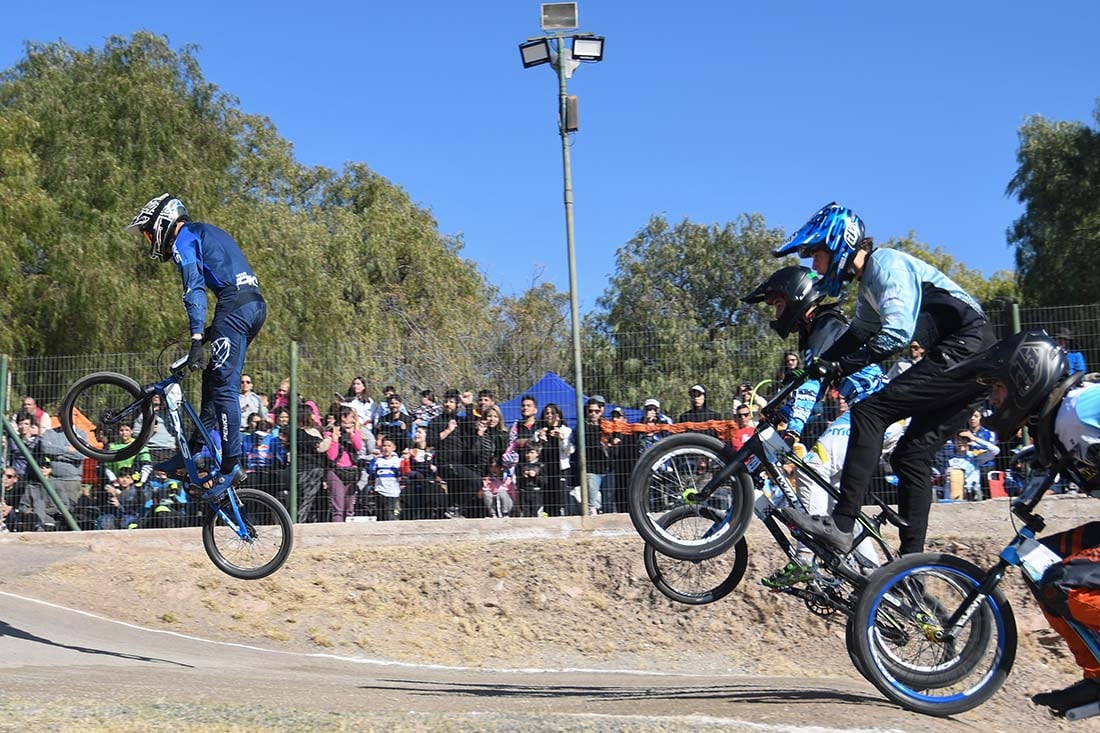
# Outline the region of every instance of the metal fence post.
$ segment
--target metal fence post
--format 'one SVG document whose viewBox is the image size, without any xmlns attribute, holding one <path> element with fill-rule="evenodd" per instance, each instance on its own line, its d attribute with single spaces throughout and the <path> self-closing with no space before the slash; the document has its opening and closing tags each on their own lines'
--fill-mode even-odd
<svg viewBox="0 0 1100 733">
<path fill-rule="evenodd" d="M 289 370 L 290 384 L 288 397 L 290 420 L 289 454 L 288 458 L 289 470 L 289 509 L 292 520 L 296 523 L 298 522 L 298 473 L 297 469 L 298 415 L 299 408 L 297 394 L 298 342 L 291 340 L 289 346 Z"/>
</svg>

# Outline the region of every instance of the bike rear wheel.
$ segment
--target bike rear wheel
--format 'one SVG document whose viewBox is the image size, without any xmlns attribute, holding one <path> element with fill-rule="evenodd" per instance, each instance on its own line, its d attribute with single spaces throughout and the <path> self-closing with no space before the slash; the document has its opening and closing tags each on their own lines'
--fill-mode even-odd
<svg viewBox="0 0 1100 733">
<path fill-rule="evenodd" d="M 1015 660 L 1017 633 L 1013 610 L 999 589 L 994 588 L 962 625 L 953 640 L 943 639 L 943 623 L 960 607 L 969 592 L 980 585 L 986 573 L 971 563 L 951 555 L 928 553 L 903 557 L 876 571 L 860 596 L 853 622 L 853 637 L 867 677 L 884 695 L 909 710 L 936 716 L 949 716 L 974 708 L 989 699 L 1003 684 Z"/>
<path fill-rule="evenodd" d="M 98 372 L 81 377 L 69 388 L 62 401 L 58 419 L 63 432 L 72 446 L 83 455 L 104 462 L 125 460 L 138 454 L 145 446 L 153 432 L 154 426 L 152 403 L 139 384 L 128 376 L 111 372 Z M 134 440 L 124 445 L 118 441 L 118 427 L 124 423 L 132 425 L 139 417 L 142 421 L 141 431 L 134 433 Z M 88 421 L 95 427 L 92 432 L 79 427 Z M 112 443 L 118 447 L 112 449 Z"/>
<path fill-rule="evenodd" d="M 741 537 L 729 552 L 706 560 L 687 561 L 675 559 L 661 554 L 647 543 L 644 550 L 644 563 L 647 574 L 656 588 L 668 598 L 683 604 L 698 605 L 712 603 L 725 597 L 737 586 L 744 576 L 748 562 L 747 542 Z M 705 533 L 706 529 L 721 521 L 723 514 L 706 506 L 701 513 L 690 507 L 679 507 L 666 514 L 659 520 L 666 529 L 673 524 L 695 523 L 699 534 Z M 687 531 L 686 526 L 680 535 Z"/>
<path fill-rule="evenodd" d="M 219 570 L 235 578 L 253 580 L 268 576 L 280 568 L 289 556 L 293 543 L 293 524 L 285 507 L 271 495 L 256 489 L 241 488 L 223 497 L 217 508 L 207 507 L 202 532 L 203 545 L 210 559 Z M 239 531 L 233 506 L 233 494 L 243 522 Z"/>
<path fill-rule="evenodd" d="M 740 468 L 703 502 L 694 497 L 726 465 L 725 446 L 716 438 L 701 433 L 687 433 L 662 439 L 642 454 L 630 477 L 629 511 L 633 524 L 646 543 L 664 555 L 678 560 L 695 561 L 705 560 L 724 553 L 742 538 L 752 517 L 754 494 L 752 480 L 744 469 Z M 660 521 L 667 513 L 679 509 L 697 514 L 698 522 L 677 521 L 665 528 Z M 719 512 L 723 517 L 722 523 L 709 522 L 703 514 L 708 509 Z M 700 535 L 697 531 L 700 522 L 709 524 L 707 532 Z"/>
</svg>

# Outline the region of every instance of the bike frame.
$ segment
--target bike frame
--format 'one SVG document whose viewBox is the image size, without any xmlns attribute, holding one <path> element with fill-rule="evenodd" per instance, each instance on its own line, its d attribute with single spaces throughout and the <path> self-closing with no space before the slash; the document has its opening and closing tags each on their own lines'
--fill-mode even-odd
<svg viewBox="0 0 1100 733">
<path fill-rule="evenodd" d="M 170 431 L 174 434 L 191 486 L 202 486 L 203 479 L 198 475 L 195 459 L 184 433 L 184 425 L 181 411 L 197 429 L 201 429 L 215 466 L 210 475 L 220 471 L 222 457 L 221 452 L 193 406 L 184 396 L 181 383 L 186 374 L 185 367 L 188 357 L 184 357 L 171 364 L 169 377 L 143 387 L 143 397 L 120 411 L 119 418 L 139 413 L 155 393 L 161 397 L 170 418 Z M 227 490 L 231 500 L 227 504 L 231 515 L 222 504 L 208 502 L 211 510 L 218 514 L 243 539 L 248 539 L 248 531 L 240 511 L 240 503 L 231 485 Z"/>
</svg>

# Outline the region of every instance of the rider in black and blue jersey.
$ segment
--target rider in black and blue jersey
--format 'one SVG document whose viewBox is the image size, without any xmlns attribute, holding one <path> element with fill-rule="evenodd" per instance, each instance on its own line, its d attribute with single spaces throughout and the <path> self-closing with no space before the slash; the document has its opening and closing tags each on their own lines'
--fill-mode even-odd
<svg viewBox="0 0 1100 733">
<path fill-rule="evenodd" d="M 166 193 L 147 202 L 124 230 L 130 232 L 141 232 L 150 246 L 150 257 L 161 262 L 175 261 L 182 278 L 184 304 L 190 325 L 191 343 L 187 365 L 192 370 L 203 369 L 200 417 L 205 427 L 220 440 L 222 455 L 220 476 L 208 483 L 202 498 L 213 499 L 225 493 L 230 483 L 240 483 L 246 475 L 241 461 L 240 410 L 238 386 L 248 345 L 256 338 L 266 319 L 266 303 L 259 290 L 257 278 L 237 243 L 224 231 L 210 224 L 192 222 L 182 201 Z M 156 467 L 172 475 L 183 468 L 182 458 L 178 455 Z M 209 328 L 205 325 L 208 288 L 218 299 Z M 211 358 L 207 364 L 203 347 L 204 341 L 210 345 Z"/>
<path fill-rule="evenodd" d="M 891 381 L 885 388 L 856 404 L 851 411 L 851 434 L 842 473 L 841 496 L 831 517 L 792 515 L 791 522 L 833 548 L 846 552 L 850 548 L 854 524 L 878 463 L 886 427 L 903 418 L 911 417 L 909 426 L 892 454 L 891 464 L 899 480 L 899 511 L 910 523 L 899 531 L 902 555 L 923 551 L 932 496 L 930 483 L 933 456 L 983 400 L 989 390 L 975 381 L 959 381 L 943 373 L 946 369 L 994 344 L 994 333 L 977 301 L 941 271 L 914 257 L 894 249 L 875 249 L 859 217 L 850 210 L 831 202 L 772 254 L 778 257 L 797 252 L 800 257 L 812 258 L 814 271 L 822 276 L 822 289 L 835 298 L 849 281 L 859 280 L 855 315 L 847 331 L 808 368 L 822 376 L 841 377 L 887 359 L 916 337 L 927 350 L 926 357 Z"/>
</svg>

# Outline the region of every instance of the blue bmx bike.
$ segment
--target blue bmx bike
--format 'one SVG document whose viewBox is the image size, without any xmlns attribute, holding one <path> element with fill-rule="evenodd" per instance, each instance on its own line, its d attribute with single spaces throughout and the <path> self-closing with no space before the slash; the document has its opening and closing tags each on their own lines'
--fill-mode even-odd
<svg viewBox="0 0 1100 733">
<path fill-rule="evenodd" d="M 130 377 L 114 372 L 96 372 L 77 379 L 63 398 L 59 419 L 62 430 L 71 444 L 83 455 L 104 463 L 125 460 L 139 453 L 152 435 L 155 426 L 152 398 L 158 394 L 166 408 L 168 430 L 175 437 L 187 476 L 184 481 L 189 497 L 200 500 L 204 485 L 218 476 L 221 454 L 195 409 L 185 397 L 181 385 L 187 372 L 185 356 L 171 364 L 168 377 L 143 386 Z M 223 496 L 207 501 L 202 520 L 202 540 L 205 551 L 216 567 L 232 577 L 248 580 L 263 578 L 278 570 L 290 555 L 293 542 L 293 523 L 285 507 L 272 495 L 259 490 L 232 486 Z M 184 432 L 183 415 L 204 436 L 210 457 L 201 468 L 197 456 L 192 453 Z M 141 427 L 130 443 L 110 442 L 122 423 L 134 425 L 140 417 Z M 96 425 L 95 438 L 75 428 L 82 416 Z"/>
<path fill-rule="evenodd" d="M 1034 593 L 1045 569 L 1063 559 L 1035 538 L 1045 527 L 1044 518 L 1033 511 L 1058 475 L 1071 466 L 1072 456 L 1065 456 L 1050 472 L 1034 475 L 1011 505 L 1012 514 L 1021 522 L 1013 539 L 1006 545 L 995 564 L 986 571 L 961 558 L 939 552 L 903 556 L 875 571 L 859 598 L 848 643 L 856 646 L 848 651 L 863 660 L 865 676 L 887 697 L 908 710 L 936 716 L 954 715 L 984 703 L 1002 686 L 1013 665 L 1017 648 L 1017 628 L 1011 606 L 998 586 L 1009 567 L 1018 567 L 1026 584 Z M 1093 654 L 1100 656 L 1100 634 L 1072 620 L 1067 621 Z M 1100 714 L 1100 700 L 1063 712 L 1067 720 L 1076 720 Z"/>
</svg>

